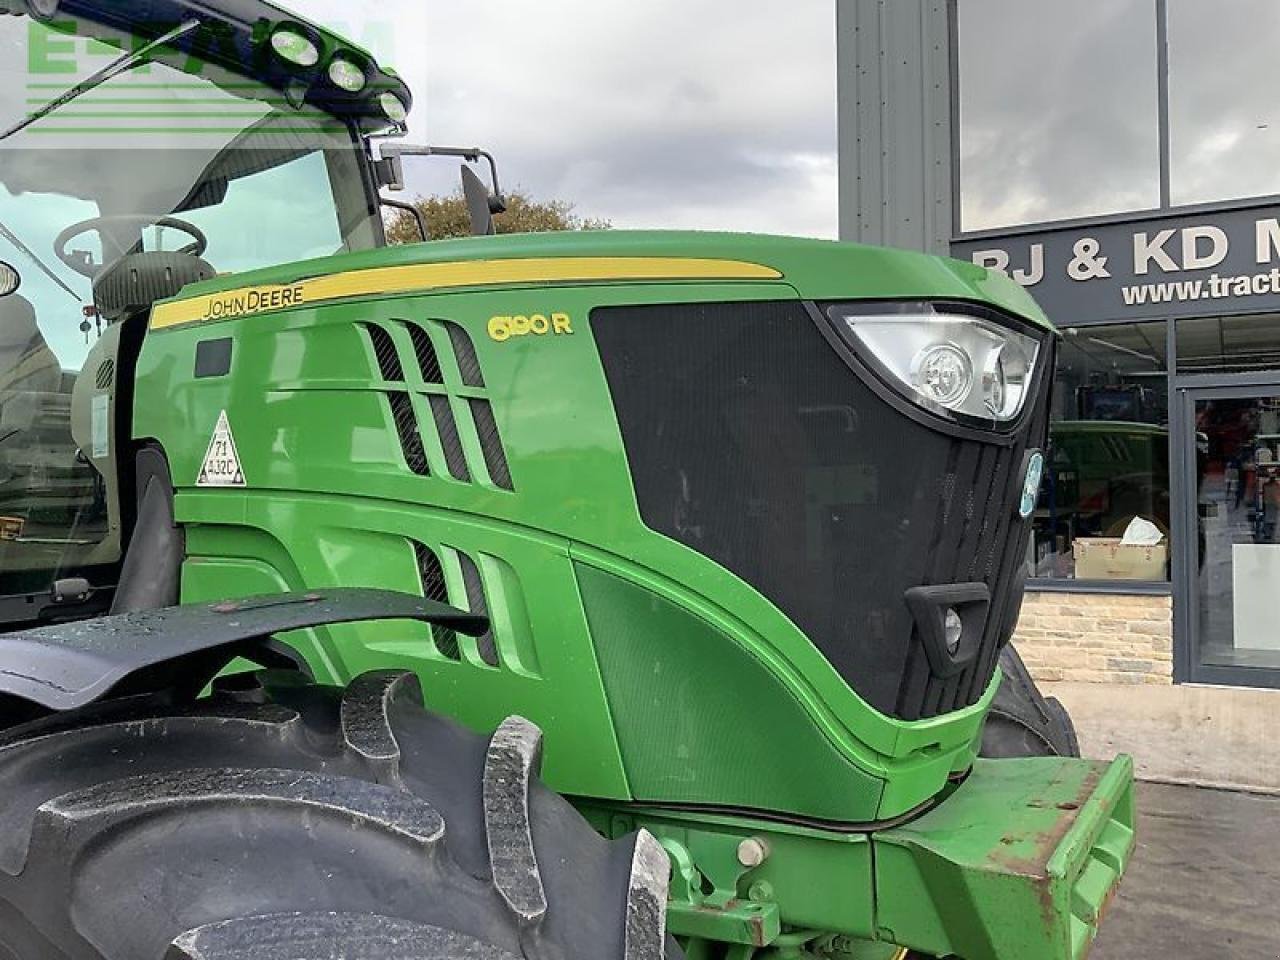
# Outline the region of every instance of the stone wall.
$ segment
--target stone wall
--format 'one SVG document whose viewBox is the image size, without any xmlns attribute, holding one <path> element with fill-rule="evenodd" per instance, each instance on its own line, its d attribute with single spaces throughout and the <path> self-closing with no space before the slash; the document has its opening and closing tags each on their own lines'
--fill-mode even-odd
<svg viewBox="0 0 1280 960">
<path fill-rule="evenodd" d="M 1037 681 L 1149 684 L 1172 684 L 1172 598 L 1168 596 L 1027 592 L 1013 641 Z"/>
</svg>

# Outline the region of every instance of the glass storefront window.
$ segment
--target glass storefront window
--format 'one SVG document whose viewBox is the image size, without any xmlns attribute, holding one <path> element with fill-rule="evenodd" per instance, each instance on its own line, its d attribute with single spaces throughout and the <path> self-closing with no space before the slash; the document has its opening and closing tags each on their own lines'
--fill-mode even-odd
<svg viewBox="0 0 1280 960">
<path fill-rule="evenodd" d="M 1052 0 L 958 0 L 957 9 L 962 230 L 966 231 L 1156 207 L 1159 202 L 1156 34 L 1153 0 L 1117 0 L 1089 6 L 1086 16 L 1078 5 Z"/>
<path fill-rule="evenodd" d="M 1272 53 L 1273 40 L 1280 31 L 1280 6 L 1272 0 L 1168 0 L 1171 199 L 1175 205 L 1218 201 L 1280 193 L 1280 103 L 1274 95 L 1280 81 L 1280 62 Z M 1223 66 L 1237 64 L 1239 69 Z"/>
<path fill-rule="evenodd" d="M 1168 580 L 1169 565 L 1170 499 L 1166 324 L 1161 322 L 1066 329 L 1059 354 L 1050 431 L 1049 464 L 1035 518 L 1031 560 L 1035 576 L 1043 578 L 1105 580 Z M 1119 543 L 1136 517 L 1157 528 L 1161 542 L 1143 550 Z"/>
<path fill-rule="evenodd" d="M 1274 386 L 1266 389 L 1202 390 L 1194 398 L 1193 414 L 1197 438 L 1196 481 L 1198 528 L 1193 604 L 1199 663 L 1205 666 L 1280 667 L 1280 640 L 1275 629 L 1275 594 L 1280 562 L 1280 399 Z"/>
<path fill-rule="evenodd" d="M 1272 371 L 1280 367 L 1280 316 L 1272 314 L 1228 317 L 1204 317 L 1181 319 L 1176 322 L 1177 338 L 1177 367 L 1179 373 Z"/>
</svg>

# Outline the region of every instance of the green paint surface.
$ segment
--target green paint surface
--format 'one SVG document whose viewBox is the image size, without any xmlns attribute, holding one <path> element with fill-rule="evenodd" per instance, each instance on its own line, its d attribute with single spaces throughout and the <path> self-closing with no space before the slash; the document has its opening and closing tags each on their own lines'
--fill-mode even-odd
<svg viewBox="0 0 1280 960">
<path fill-rule="evenodd" d="M 815 754 L 833 758 L 843 788 L 829 795 L 810 788 L 800 803 L 794 789 L 772 797 L 756 789 L 752 805 L 812 817 L 861 821 L 899 816 L 933 797 L 953 771 L 968 766 L 989 698 L 954 714 L 906 724 L 865 705 L 799 629 L 760 593 L 713 561 L 644 527 L 639 515 L 623 445 L 588 320 L 592 308 L 613 304 L 796 298 L 792 285 L 776 282 L 587 284 L 453 292 L 337 303 L 151 332 L 141 357 L 135 436 L 160 440 L 171 462 L 180 520 L 200 539 L 201 527 L 253 524 L 275 537 L 300 573 L 296 587 L 358 583 L 416 589 L 410 540 L 465 552 L 493 571 L 500 560 L 508 574 L 488 591 L 497 609 L 529 609 L 530 597 L 556 597 L 557 628 L 509 615 L 498 641 L 516 644 L 516 631 L 531 637 L 546 671 L 545 647 L 572 647 L 572 663 L 589 664 L 598 689 L 597 647 L 608 639 L 591 634 L 569 562 L 570 555 L 658 593 L 712 626 L 743 652 L 741 676 L 727 672 L 717 681 L 727 689 L 767 677 Z M 600 727 L 583 730 L 573 710 L 543 716 L 536 703 L 517 696 L 503 707 L 543 722 L 549 742 L 598 738 L 614 744 L 613 728 L 629 729 L 640 720 L 617 716 L 622 703 L 600 704 Z M 227 410 L 248 490 L 198 490 L 194 485 L 220 411 Z M 461 703 L 492 702 L 496 672 L 459 673 L 451 663 L 417 659 L 427 691 L 442 683 Z M 575 333 L 491 340 L 485 331 L 492 315 L 565 313 Z M 430 477 L 408 471 L 388 404 L 388 393 L 408 397 L 420 426 Z M 514 491 L 499 488 L 488 475 L 472 401 L 489 402 L 508 458 Z M 371 644 L 353 627 L 329 654 L 348 676 L 394 653 L 403 664 L 411 645 Z M 214 336 L 234 338 L 233 370 L 228 377 L 191 379 L 195 343 Z M 571 780 L 550 782 L 571 792 L 617 797 L 626 775 L 615 766 L 585 764 Z M 454 479 L 433 421 L 432 398 L 448 403 L 471 479 Z M 354 534 L 374 507 L 396 517 L 385 526 L 400 552 L 394 562 Z M 484 387 L 465 384 L 449 325 L 468 334 L 483 373 Z M 399 380 L 385 381 L 366 330 L 371 324 L 386 332 L 396 349 Z M 718 750 L 699 775 L 705 785 L 735 779 L 730 758 Z M 573 674 L 545 678 L 551 700 L 586 696 Z M 438 384 L 423 374 L 413 338 L 430 343 L 441 373 Z M 857 266 L 869 249 L 827 245 Z M 203 577 L 200 597 L 216 593 L 216 578 Z M 770 244 L 748 237 L 748 246 L 762 254 Z M 450 601 L 468 605 L 457 582 Z M 560 237 L 548 237 L 548 248 L 565 249 Z M 683 234 L 672 241 L 683 254 Z M 297 516 L 312 507 L 315 519 Z"/>
<path fill-rule="evenodd" d="M 671 927 L 696 945 L 762 936 L 794 939 L 798 928 L 849 938 L 845 956 L 878 956 L 868 944 L 901 943 L 975 960 L 1076 959 L 1092 934 L 1091 904 L 1109 893 L 1124 859 L 1126 766 L 1102 773 L 1084 761 L 973 763 L 983 721 L 999 676 L 975 706 L 928 720 L 904 723 L 862 702 L 801 631 L 765 597 L 715 562 L 644 527 L 590 323 L 592 309 L 618 305 L 794 299 L 943 298 L 987 302 L 1043 325 L 1043 317 L 1017 285 L 964 263 L 850 245 L 710 234 L 609 233 L 472 239 L 376 251 L 226 277 L 187 290 L 185 296 L 379 267 L 457 260 L 576 257 L 694 257 L 761 262 L 782 274 L 771 281 L 530 283 L 346 299 L 152 331 L 140 356 L 134 434 L 163 445 L 175 480 L 177 517 L 189 537 L 182 592 L 187 600 L 346 584 L 426 591 L 423 550 L 437 559 L 441 588 L 454 605 L 473 606 L 466 570 L 475 569 L 491 619 L 496 665 L 475 640 L 442 637 L 421 624 L 349 624 L 289 636 L 321 679 L 340 682 L 371 668 L 405 667 L 421 675 L 428 704 L 484 731 L 514 712 L 536 721 L 546 734 L 545 779 L 573 799 L 604 834 L 620 835 L 642 824 L 657 833 L 678 863 Z M 214 425 L 226 410 L 248 487 L 199 489 L 195 483 Z M 536 314 L 568 316 L 574 332 L 493 340 L 486 334 L 490 317 Z M 228 376 L 192 378 L 197 342 L 227 336 L 235 342 Z M 411 470 L 392 404 L 412 413 L 421 445 L 422 468 Z M 767 838 L 771 857 L 752 871 L 737 864 L 736 845 L 747 835 Z M 1029 835 L 1053 833 L 1045 877 L 1026 874 Z M 510 477 L 508 486 L 487 456 L 483 409 L 491 410 Z M 867 823 L 906 817 L 904 826 L 878 831 Z M 1059 809 L 1067 796 L 1083 799 L 1079 813 Z M 443 414 L 456 426 L 456 442 L 438 425 Z M 468 342 L 483 380 L 470 368 Z"/>
<path fill-rule="evenodd" d="M 776 268 L 799 296 L 819 300 L 890 298 L 956 299 L 993 304 L 1048 329 L 1052 326 L 1027 292 L 1009 278 L 967 262 L 899 250 L 830 241 L 749 234 L 685 231 L 573 231 L 543 234 L 521 234 L 448 240 L 361 252 L 216 278 L 184 289 L 181 299 L 250 285 L 279 284 L 337 272 L 413 264 L 548 257 L 676 257 L 740 260 Z"/>
</svg>

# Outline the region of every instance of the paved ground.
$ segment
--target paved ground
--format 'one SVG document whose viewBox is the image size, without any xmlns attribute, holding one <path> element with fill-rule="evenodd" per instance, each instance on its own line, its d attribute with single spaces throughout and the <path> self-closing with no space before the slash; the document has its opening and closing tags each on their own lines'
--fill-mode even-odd
<svg viewBox="0 0 1280 960">
<path fill-rule="evenodd" d="M 1139 783 L 1138 790 L 1140 816 L 1138 848 L 1117 898 L 1104 922 L 1090 960 L 1280 960 L 1280 798 L 1187 787 Z"/>
<path fill-rule="evenodd" d="M 1280 750 L 1274 749 L 1277 720 L 1280 716 L 1280 690 L 1214 687 L 1190 684 L 1112 684 L 1055 682 L 1040 684 L 1043 693 L 1059 698 L 1073 717 L 1085 755 L 1104 760 L 1123 752 L 1133 756 L 1139 776 L 1147 779 L 1280 793 Z"/>
</svg>

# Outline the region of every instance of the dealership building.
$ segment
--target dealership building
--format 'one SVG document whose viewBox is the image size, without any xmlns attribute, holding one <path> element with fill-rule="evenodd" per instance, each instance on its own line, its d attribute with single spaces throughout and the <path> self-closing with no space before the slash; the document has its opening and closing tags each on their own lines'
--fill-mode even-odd
<svg viewBox="0 0 1280 960">
<path fill-rule="evenodd" d="M 1280 10 L 1273 0 L 1114 0 L 1087 5 L 1028 0 L 838 0 L 841 237 L 937 252 L 1005 271 L 1032 294 L 1061 331 L 1047 468 L 1027 562 L 1032 574 L 1016 643 L 1041 680 L 1164 686 L 1280 687 L 1280 160 L 1280 64 L 1270 51 L 1280 31 Z"/>
</svg>

